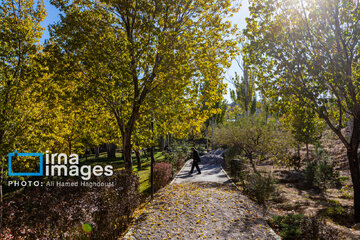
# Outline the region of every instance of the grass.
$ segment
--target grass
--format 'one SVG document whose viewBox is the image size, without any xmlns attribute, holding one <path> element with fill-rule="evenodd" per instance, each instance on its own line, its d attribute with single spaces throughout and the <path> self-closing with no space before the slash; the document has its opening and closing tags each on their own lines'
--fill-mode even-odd
<svg viewBox="0 0 360 240">
<path fill-rule="evenodd" d="M 142 170 L 138 171 L 137 161 L 135 154 L 132 154 L 133 164 L 133 171 L 138 174 L 139 178 L 139 189 L 140 193 L 142 193 L 146 196 L 150 194 L 150 153 L 144 152 L 144 150 L 141 154 L 141 160 Z M 122 158 L 122 154 L 117 152 L 114 159 L 108 158 L 106 151 L 99 154 L 98 158 L 95 157 L 95 154 L 91 154 L 86 157 L 80 159 L 81 164 L 86 165 L 112 165 L 115 171 L 124 170 L 124 162 Z M 159 162 L 164 160 L 164 156 L 162 152 L 156 149 L 154 153 L 155 162 Z"/>
</svg>

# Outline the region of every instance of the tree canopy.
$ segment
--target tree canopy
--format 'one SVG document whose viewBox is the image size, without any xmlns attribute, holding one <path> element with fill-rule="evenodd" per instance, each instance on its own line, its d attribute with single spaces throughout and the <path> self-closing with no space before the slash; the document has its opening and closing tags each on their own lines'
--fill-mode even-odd
<svg viewBox="0 0 360 240">
<path fill-rule="evenodd" d="M 354 189 L 355 219 L 360 222 L 360 175 L 358 151 L 360 136 L 360 77 L 359 73 L 360 65 L 360 46 L 359 42 L 360 34 L 360 12 L 359 1 L 339 0 L 274 0 L 270 1 L 252 0 L 250 8 L 250 16 L 247 20 L 247 28 L 244 32 L 249 40 L 246 49 L 248 60 L 253 68 L 257 68 L 257 77 L 259 85 L 266 97 L 280 96 L 282 101 L 292 104 L 297 103 L 315 111 L 326 123 L 345 145 L 348 155 Z M 350 137 L 346 137 L 341 130 L 349 120 L 353 123 Z"/>
<path fill-rule="evenodd" d="M 159 121 L 159 126 L 166 126 L 169 120 L 172 122 L 172 129 L 166 129 L 167 132 L 177 132 L 192 128 L 199 129 L 202 123 L 218 110 L 211 110 L 214 105 L 222 99 L 222 92 L 225 86 L 222 82 L 223 69 L 228 67 L 236 48 L 236 43 L 232 34 L 236 33 L 236 29 L 231 26 L 230 22 L 222 20 L 238 10 L 228 0 L 200 1 L 135 1 L 80 1 L 72 3 L 67 1 L 53 0 L 54 4 L 65 13 L 60 22 L 52 27 L 51 38 L 47 45 L 56 65 L 55 76 L 63 81 L 77 81 L 79 91 L 91 97 L 95 97 L 98 104 L 111 113 L 121 134 L 125 160 L 127 168 L 131 170 L 131 159 L 130 154 L 134 129 L 146 122 Z M 199 111 L 199 106 L 203 101 L 209 106 L 208 110 Z M 141 118 L 144 122 L 137 122 Z"/>
</svg>

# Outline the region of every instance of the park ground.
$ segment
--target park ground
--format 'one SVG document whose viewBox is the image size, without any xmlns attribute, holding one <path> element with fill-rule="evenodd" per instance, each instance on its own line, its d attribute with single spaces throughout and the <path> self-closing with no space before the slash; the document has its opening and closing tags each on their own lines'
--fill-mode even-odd
<svg viewBox="0 0 360 240">
<path fill-rule="evenodd" d="M 266 202 L 266 206 L 259 205 L 243 194 L 241 184 L 235 181 L 237 187 L 223 169 L 224 164 L 220 156 L 210 155 L 203 156 L 201 164 L 202 174 L 197 175 L 195 169 L 192 175 L 188 174 L 192 161 L 187 162 L 184 167 L 170 184 L 156 194 L 154 200 L 138 209 L 135 215 L 136 220 L 130 231 L 125 235 L 124 239 L 192 239 L 196 238 L 207 239 L 280 239 L 269 226 L 268 223 L 273 215 L 284 216 L 288 214 L 302 214 L 306 216 L 323 216 L 326 231 L 337 233 L 332 239 L 360 239 L 360 227 L 352 222 L 351 210 L 353 202 L 351 189 L 351 184 L 345 151 L 341 143 L 327 134 L 323 140 L 323 144 L 340 174 L 341 186 L 329 188 L 324 192 L 320 192 L 310 189 L 302 189 L 299 185 L 301 178 L 300 174 L 295 170 L 278 166 L 274 166 L 272 162 L 266 162 L 258 166 L 259 170 L 264 173 L 272 172 L 275 177 L 277 189 L 275 194 Z M 301 148 L 302 158 L 306 154 L 305 148 Z M 314 146 L 309 146 L 312 151 Z"/>
<path fill-rule="evenodd" d="M 137 211 L 137 220 L 133 226 L 123 239 L 279 239 L 266 222 L 266 211 L 244 195 L 238 190 L 222 169 L 221 164 L 222 158 L 216 155 L 204 155 L 201 160 L 200 167 L 203 173 L 198 175 L 195 170 L 193 174 L 189 174 L 191 166 L 191 161 L 188 161 L 171 184 L 159 191 L 155 196 L 154 200 L 146 206 Z"/>
<path fill-rule="evenodd" d="M 305 167 L 305 161 L 301 162 L 300 169 L 297 171 L 292 168 L 290 168 L 275 164 L 271 161 L 267 161 L 257 166 L 258 170 L 264 174 L 271 173 L 276 181 L 276 192 L 269 200 L 266 204 L 269 211 L 277 215 L 302 214 L 305 216 L 319 216 L 323 217 L 327 228 L 333 230 L 339 235 L 334 239 L 360 239 L 360 224 L 354 224 L 353 219 L 353 195 L 351 177 L 346 154 L 346 150 L 340 140 L 329 131 L 325 131 L 321 140 L 321 144 L 329 157 L 330 161 L 339 175 L 339 181 L 336 186 L 332 186 L 323 191 L 319 191 L 319 189 L 309 189 L 304 187 L 304 180 L 302 173 Z M 300 150 L 302 160 L 306 158 L 306 149 L 304 145 Z M 314 153 L 316 146 L 310 145 L 310 153 Z M 240 189 L 243 190 L 240 182 L 236 182 Z"/>
</svg>

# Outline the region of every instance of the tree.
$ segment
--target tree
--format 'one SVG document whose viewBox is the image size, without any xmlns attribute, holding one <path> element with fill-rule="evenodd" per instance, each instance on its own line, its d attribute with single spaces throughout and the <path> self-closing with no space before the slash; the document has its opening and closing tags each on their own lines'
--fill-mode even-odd
<svg viewBox="0 0 360 240">
<path fill-rule="evenodd" d="M 313 109 L 326 123 L 342 142 L 346 148 L 354 190 L 354 199 L 355 221 L 360 223 L 360 174 L 358 150 L 360 139 L 360 70 L 359 58 L 360 48 L 359 40 L 360 34 L 360 10 L 359 1 L 337 0 L 276 0 L 272 1 L 252 0 L 250 9 L 251 15 L 247 22 L 246 36 L 250 41 L 247 47 L 248 61 L 258 69 L 259 86 L 265 89 L 267 94 L 273 96 L 277 95 L 288 100 L 298 99 L 300 104 L 306 105 L 308 109 Z M 341 131 L 345 121 L 353 121 L 353 126 L 349 139 Z"/>
<path fill-rule="evenodd" d="M 0 2 L 0 104 L 0 149 L 1 171 L 0 201 L 3 202 L 3 186 L 5 167 L 5 155 L 14 149 L 16 143 L 20 146 L 18 137 L 29 131 L 28 127 L 30 123 L 36 122 L 42 114 L 38 107 L 38 102 L 36 101 L 38 94 L 31 89 L 32 84 L 38 84 L 40 79 L 37 71 L 40 67 L 35 60 L 38 56 L 40 45 L 38 44 L 43 29 L 39 24 L 45 18 L 44 2 L 38 1 L 35 10 L 33 0 L 5 0 Z M 0 226 L 2 225 L 2 211 L 1 209 Z M 22 145 L 22 150 L 26 147 Z"/>
<path fill-rule="evenodd" d="M 243 77 L 239 78 L 241 77 L 236 73 L 235 72 L 235 76 L 232 80 L 233 83 L 235 87 L 235 90 L 231 90 L 230 93 L 231 99 L 242 108 L 246 115 L 247 116 L 256 112 L 256 106 L 257 100 L 256 102 L 255 85 L 255 79 L 253 78 L 253 74 L 249 74 L 249 70 L 247 64 L 243 63 L 242 67 L 239 61 L 238 63 L 242 70 L 243 72 Z"/>
<path fill-rule="evenodd" d="M 223 101 L 216 103 L 214 107 L 215 109 L 219 109 L 220 110 L 219 113 L 215 114 L 208 119 L 205 123 L 205 127 L 206 145 L 206 149 L 209 149 L 209 136 L 208 138 L 209 127 L 211 127 L 211 148 L 214 149 L 214 133 L 216 126 L 223 123 L 225 118 L 225 114 L 227 109 L 227 102 L 228 101 L 224 100 Z"/>
<path fill-rule="evenodd" d="M 261 175 L 256 168 L 257 163 L 270 159 L 274 161 L 282 161 L 286 157 L 288 150 L 292 145 L 292 138 L 290 134 L 278 128 L 277 124 L 266 124 L 258 118 L 251 117 L 247 118 L 243 118 L 236 122 L 228 124 L 215 130 L 215 140 L 216 144 L 229 148 L 230 152 L 234 155 L 243 155 L 248 159 L 254 172 L 258 175 Z"/>
<path fill-rule="evenodd" d="M 306 149 L 307 153 L 306 157 L 309 162 L 309 149 L 308 145 L 313 144 L 321 138 L 324 127 L 324 122 L 316 116 L 315 112 L 312 110 L 297 104 L 292 104 L 287 106 L 284 114 L 282 118 L 282 122 L 290 128 L 293 135 L 298 144 L 302 143 L 306 145 Z M 300 151 L 298 145 L 298 154 L 300 158 Z"/>
<path fill-rule="evenodd" d="M 196 1 L 184 0 L 176 2 L 166 0 L 160 1 L 131 1 L 125 0 L 103 1 L 82 1 L 71 4 L 67 1 L 55 0 L 53 1 L 65 14 L 61 21 L 52 28 L 52 42 L 56 44 L 49 47 L 61 72 L 68 70 L 67 81 L 77 81 L 82 84 L 89 97 L 96 97 L 112 115 L 116 122 L 122 137 L 125 165 L 128 170 L 132 170 L 131 154 L 132 138 L 138 119 L 150 109 L 157 109 L 164 102 L 168 103 L 169 112 L 185 114 L 183 116 L 174 114 L 173 124 L 183 123 L 197 130 L 211 113 L 210 111 L 200 112 L 197 107 L 204 98 L 208 99 L 209 107 L 223 97 L 218 94 L 224 67 L 227 67 L 236 48 L 235 43 L 230 35 L 235 32 L 230 23 L 222 20 L 238 9 L 232 6 L 229 0 Z M 199 89 L 208 82 L 206 94 L 200 96 Z"/>
</svg>

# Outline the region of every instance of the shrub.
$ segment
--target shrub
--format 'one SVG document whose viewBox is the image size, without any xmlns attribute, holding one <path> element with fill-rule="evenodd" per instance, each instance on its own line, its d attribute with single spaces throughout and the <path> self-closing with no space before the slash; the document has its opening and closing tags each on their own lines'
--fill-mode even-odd
<svg viewBox="0 0 360 240">
<path fill-rule="evenodd" d="M 271 123 L 266 124 L 256 117 L 249 118 L 243 118 L 238 121 L 233 123 L 229 123 L 222 127 L 215 130 L 214 137 L 214 143 L 222 147 L 231 148 L 226 157 L 230 158 L 239 154 L 248 159 L 252 167 L 254 172 L 257 172 L 256 167 L 257 163 L 270 159 L 277 161 L 282 161 L 288 155 L 288 151 L 291 147 L 292 149 L 293 141 L 291 134 L 281 129 L 279 125 L 275 123 L 269 124 Z"/>
<path fill-rule="evenodd" d="M 120 174 L 116 174 L 112 179 L 114 186 L 102 189 L 101 194 L 96 202 L 97 211 L 94 212 L 93 217 L 95 225 L 94 231 L 92 237 L 94 239 L 115 239 L 121 235 L 127 228 L 131 222 L 133 211 L 140 205 L 140 200 L 138 190 L 139 184 L 138 177 L 131 172 L 127 171 L 124 171 Z"/>
<path fill-rule="evenodd" d="M 251 196 L 260 204 L 264 204 L 276 190 L 275 185 L 275 181 L 271 175 L 269 174 L 265 176 L 263 176 L 256 174 L 251 174 L 247 176 L 247 180 L 245 183 L 244 188 L 245 186 L 245 191 Z"/>
<path fill-rule="evenodd" d="M 308 161 L 304 171 L 305 183 L 307 187 L 315 187 L 321 190 L 324 190 L 331 186 L 335 185 L 339 180 L 339 174 L 335 171 L 334 166 L 329 163 L 329 158 L 327 154 L 320 145 L 317 145 L 315 149 L 314 158 L 312 162 Z"/>
<path fill-rule="evenodd" d="M 301 227 L 300 229 L 300 224 L 303 218 L 303 215 L 299 214 L 287 214 L 289 215 L 281 216 L 273 216 L 273 217 L 270 222 L 270 225 L 278 230 L 280 235 L 284 240 L 289 239 L 299 239 L 302 234 Z"/>
<path fill-rule="evenodd" d="M 320 188 L 321 189 L 325 189 L 329 187 L 330 186 L 334 186 L 338 180 L 338 174 L 335 170 L 333 165 L 328 162 L 328 160 L 323 160 L 319 162 L 317 168 L 316 181 Z"/>
<path fill-rule="evenodd" d="M 310 188 L 314 187 L 315 183 L 316 165 L 316 163 L 314 162 L 307 161 L 306 166 L 304 170 L 305 185 Z"/>
<path fill-rule="evenodd" d="M 130 222 L 132 213 L 139 204 L 138 185 L 138 178 L 131 173 L 124 171 L 119 171 L 114 176 L 106 178 L 106 182 L 113 182 L 114 186 L 100 187 L 86 187 L 82 186 L 72 187 L 46 187 L 26 188 L 21 191 L 16 192 L 4 200 L 3 205 L 3 223 L 4 227 L 0 230 L 0 239 L 77 239 L 113 239 L 127 228 Z M 88 233 L 83 231 L 84 226 L 92 231 Z M 101 178 L 95 179 L 89 181 L 101 181 Z M 62 179 L 62 181 L 72 181 L 68 179 Z"/>
<path fill-rule="evenodd" d="M 315 217 L 308 217 L 301 214 L 291 214 L 286 215 L 282 216 L 273 216 L 269 223 L 279 234 L 284 240 L 289 239 L 293 240 L 300 239 L 322 239 L 327 240 L 334 239 L 338 239 L 339 233 L 335 230 L 332 229 L 327 226 L 325 220 L 321 217 L 313 216 Z"/>
<path fill-rule="evenodd" d="M 319 212 L 320 215 L 326 218 L 328 218 L 337 223 L 341 225 L 350 226 L 354 223 L 353 220 L 353 216 L 352 209 L 348 207 L 344 207 L 338 202 L 330 202 L 331 206 L 321 209 Z"/>
<path fill-rule="evenodd" d="M 301 166 L 301 158 L 297 155 L 292 155 L 286 159 L 288 159 L 287 165 L 289 168 L 292 167 L 297 171 L 299 171 L 299 170 Z"/>
<path fill-rule="evenodd" d="M 341 188 L 340 191 L 342 193 L 342 197 L 346 199 L 353 199 L 352 195 L 350 194 L 351 190 L 351 187 L 347 184 Z"/>
<path fill-rule="evenodd" d="M 185 142 L 174 141 L 174 142 L 172 145 L 173 147 L 171 152 L 164 152 L 164 157 L 166 162 L 170 163 L 172 167 L 172 174 L 173 174 L 182 167 L 185 161 L 189 154 L 189 145 Z"/>
<path fill-rule="evenodd" d="M 312 216 L 314 217 L 304 217 L 302 221 L 300 227 L 301 225 L 302 234 L 301 239 L 313 239 L 326 240 L 330 240 L 341 239 L 339 235 L 340 234 L 338 231 L 327 225 L 325 219 L 322 217 L 316 216 Z"/>
<path fill-rule="evenodd" d="M 230 173 L 231 177 L 233 177 L 235 181 L 240 181 L 244 182 L 244 181 L 246 177 L 247 171 L 244 161 L 244 159 L 232 159 L 230 162 Z"/>
<path fill-rule="evenodd" d="M 169 163 L 165 162 L 161 162 L 159 163 L 155 163 L 154 166 L 154 190 L 156 191 L 165 186 L 169 181 L 171 177 L 172 169 L 172 165 Z"/>
</svg>

